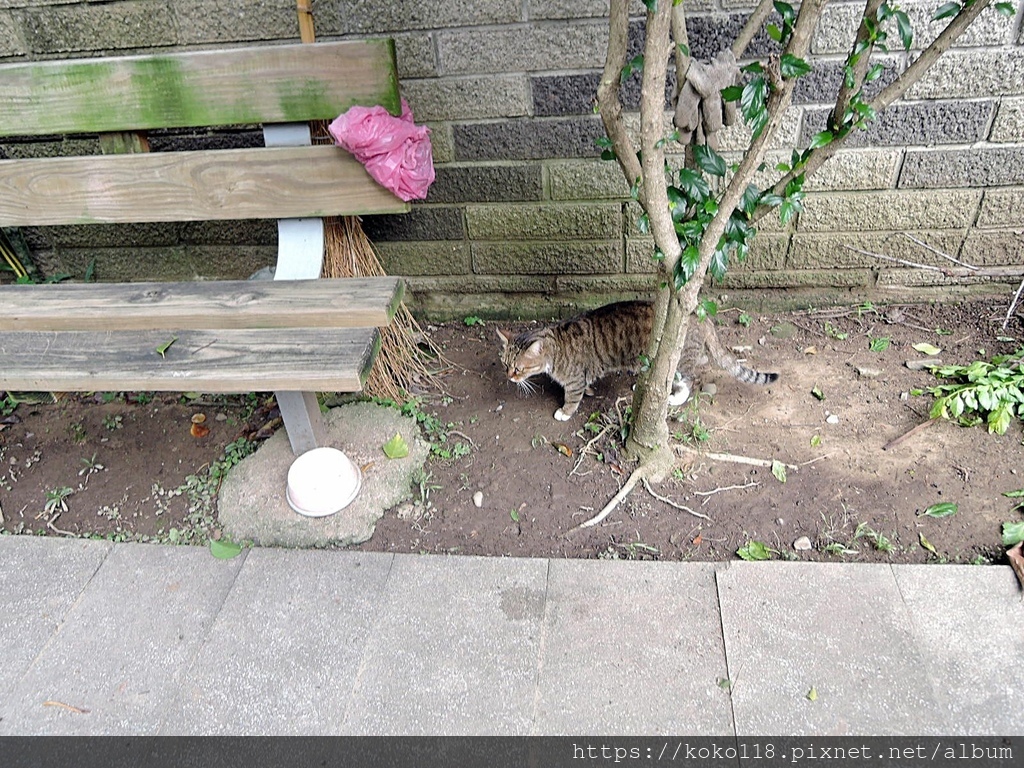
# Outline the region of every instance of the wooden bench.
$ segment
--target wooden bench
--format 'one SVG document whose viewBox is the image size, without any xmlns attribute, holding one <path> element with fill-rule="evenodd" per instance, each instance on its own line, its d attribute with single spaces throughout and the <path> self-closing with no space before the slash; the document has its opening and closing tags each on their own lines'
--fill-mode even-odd
<svg viewBox="0 0 1024 768">
<path fill-rule="evenodd" d="M 0 65 L 0 138 L 99 133 L 102 155 L 0 160 L 0 227 L 102 223 L 173 222 L 205 220 L 278 219 L 279 241 L 275 280 L 130 283 L 73 283 L 0 286 L 0 391 L 191 391 L 229 393 L 274 390 L 296 455 L 322 444 L 322 419 L 316 391 L 359 392 L 380 345 L 377 327 L 389 324 L 402 298 L 403 282 L 397 278 L 320 279 L 324 247 L 323 216 L 406 212 L 410 206 L 377 184 L 349 154 L 331 145 L 312 145 L 308 121 L 331 119 L 355 104 L 382 105 L 396 114 L 401 110 L 392 40 L 278 46 Z M 149 152 L 145 131 L 160 128 L 193 128 L 262 124 L 265 147 L 219 150 Z"/>
</svg>

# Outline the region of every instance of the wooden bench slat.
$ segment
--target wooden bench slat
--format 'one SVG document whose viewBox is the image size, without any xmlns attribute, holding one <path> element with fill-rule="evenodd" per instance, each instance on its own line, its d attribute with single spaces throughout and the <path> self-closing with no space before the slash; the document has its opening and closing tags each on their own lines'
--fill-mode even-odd
<svg viewBox="0 0 1024 768">
<path fill-rule="evenodd" d="M 355 104 L 381 105 L 398 115 L 400 107 L 393 40 L 371 40 L 255 47 L 165 54 L 9 64 L 0 68 L 0 136 L 145 130 L 154 128 L 229 125 L 332 119 Z"/>
<path fill-rule="evenodd" d="M 409 205 L 375 182 L 350 154 L 335 146 L 312 146 L 89 156 L 0 161 L 0 226 L 34 226 L 81 223 L 122 223 L 261 218 L 289 218 L 407 212 Z"/>
<path fill-rule="evenodd" d="M 53 285 L 13 285 L 0 288 L 0 330 L 102 331 L 113 330 L 318 327 L 381 327 L 390 323 L 405 291 L 403 281 L 396 277 L 344 278 L 310 280 L 114 283 L 65 283 Z"/>
<path fill-rule="evenodd" d="M 378 331 L 374 328 L 316 329 L 303 328 L 268 330 L 235 329 L 214 331 L 84 332 L 0 331 L 0 365 L 5 389 L 15 391 L 191 391 L 226 393 L 257 391 L 361 391 L 380 344 Z M 178 337 L 161 356 L 157 350 L 174 337 Z"/>
</svg>

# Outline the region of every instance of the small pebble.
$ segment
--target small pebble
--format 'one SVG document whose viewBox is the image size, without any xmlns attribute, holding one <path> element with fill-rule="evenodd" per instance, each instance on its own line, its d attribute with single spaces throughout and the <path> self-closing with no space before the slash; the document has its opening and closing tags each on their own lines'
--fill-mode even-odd
<svg viewBox="0 0 1024 768">
<path fill-rule="evenodd" d="M 717 393 L 717 385 L 711 382 L 702 385 L 702 392 L 710 396 L 715 396 Z"/>
<path fill-rule="evenodd" d="M 215 415 L 215 421 L 220 422 L 227 421 L 228 418 L 226 414 L 220 412 Z"/>
<path fill-rule="evenodd" d="M 480 491 L 478 491 L 473 494 L 472 500 L 476 508 L 481 508 L 483 503 L 483 493 Z"/>
<path fill-rule="evenodd" d="M 829 414 L 826 418 L 826 423 L 834 425 L 839 423 L 839 419 L 838 415 L 834 414 Z"/>
<path fill-rule="evenodd" d="M 933 358 L 929 359 L 921 359 L 907 360 L 904 365 L 911 370 L 926 370 L 932 366 L 941 364 L 941 360 Z"/>
<path fill-rule="evenodd" d="M 808 536 L 802 536 L 795 540 L 793 544 L 793 548 L 798 551 L 808 551 L 812 549 L 812 544 Z"/>
<path fill-rule="evenodd" d="M 856 367 L 856 371 L 859 376 L 863 378 L 877 378 L 884 372 L 880 369 L 868 367 Z"/>
</svg>

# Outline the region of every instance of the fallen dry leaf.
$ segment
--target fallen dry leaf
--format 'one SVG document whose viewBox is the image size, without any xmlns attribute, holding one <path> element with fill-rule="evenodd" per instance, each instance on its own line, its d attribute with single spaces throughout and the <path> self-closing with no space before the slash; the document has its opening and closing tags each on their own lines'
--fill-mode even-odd
<svg viewBox="0 0 1024 768">
<path fill-rule="evenodd" d="M 63 708 L 76 714 L 85 714 L 90 713 L 88 709 L 76 707 L 59 701 L 48 700 L 43 702 L 43 706 Z"/>
<path fill-rule="evenodd" d="M 1024 542 L 1020 542 L 1006 552 L 1009 562 L 1021 585 L 1024 590 Z"/>
<path fill-rule="evenodd" d="M 210 432 L 210 428 L 198 423 L 193 423 L 190 430 L 191 435 L 196 438 L 205 438 Z"/>
<path fill-rule="evenodd" d="M 572 449 L 563 443 L 555 442 L 550 444 L 560 453 L 568 457 L 572 456 Z"/>
<path fill-rule="evenodd" d="M 202 413 L 196 413 L 191 416 L 191 422 L 194 424 L 203 424 L 206 420 L 206 415 Z"/>
<path fill-rule="evenodd" d="M 693 546 L 699 546 L 703 543 L 703 539 L 701 535 L 697 535 L 692 541 Z"/>
</svg>

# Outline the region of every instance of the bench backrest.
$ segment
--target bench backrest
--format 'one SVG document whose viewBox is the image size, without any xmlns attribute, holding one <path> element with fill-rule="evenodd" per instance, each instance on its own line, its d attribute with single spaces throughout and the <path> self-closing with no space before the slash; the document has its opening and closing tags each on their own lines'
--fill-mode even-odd
<svg viewBox="0 0 1024 768">
<path fill-rule="evenodd" d="M 138 56 L 0 65 L 0 136 L 26 137 L 63 134 L 115 134 L 103 151 L 117 151 L 117 133 L 154 129 L 285 123 L 332 119 L 354 104 L 381 105 L 397 114 L 400 107 L 393 41 L 379 40 L 273 46 Z M 0 226 L 300 217 L 405 212 L 409 206 L 373 181 L 348 153 L 331 145 L 163 153 L 109 154 L 72 157 L 0 160 Z"/>
</svg>

